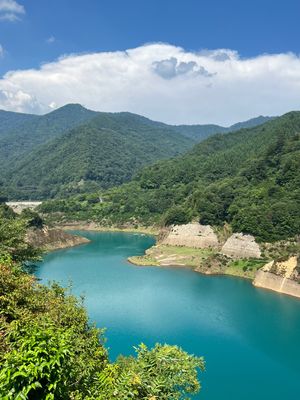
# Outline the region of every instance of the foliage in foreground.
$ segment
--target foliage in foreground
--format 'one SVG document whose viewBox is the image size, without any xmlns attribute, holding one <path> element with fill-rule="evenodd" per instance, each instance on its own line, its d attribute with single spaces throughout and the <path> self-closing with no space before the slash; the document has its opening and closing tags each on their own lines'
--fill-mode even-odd
<svg viewBox="0 0 300 400">
<path fill-rule="evenodd" d="M 35 213 L 27 212 L 20 217 L 12 211 L 9 207 L 4 204 L 0 204 L 0 256 L 10 256 L 14 262 L 24 262 L 28 260 L 35 261 L 39 259 L 39 251 L 34 248 L 24 240 L 27 228 L 38 222 L 41 223 L 41 218 Z"/>
<path fill-rule="evenodd" d="M 16 259 L 19 254 L 19 246 L 23 252 L 21 236 L 18 232 L 19 241 L 13 241 L 13 247 L 0 247 L 0 256 L 0 398 L 4 400 L 52 400 L 60 399 L 89 400 L 96 399 L 101 400 L 124 399 L 179 400 L 199 391 L 198 370 L 204 370 L 203 359 L 188 354 L 178 347 L 158 344 L 150 350 L 143 344 L 136 348 L 136 357 L 121 357 L 114 363 L 109 361 L 102 330 L 90 325 L 82 300 L 70 295 L 67 290 L 55 284 L 49 287 L 39 284 L 34 277 L 26 273 Z M 8 219 L 1 214 L 0 226 L 5 224 L 13 233 L 13 226 L 20 218 Z"/>
</svg>

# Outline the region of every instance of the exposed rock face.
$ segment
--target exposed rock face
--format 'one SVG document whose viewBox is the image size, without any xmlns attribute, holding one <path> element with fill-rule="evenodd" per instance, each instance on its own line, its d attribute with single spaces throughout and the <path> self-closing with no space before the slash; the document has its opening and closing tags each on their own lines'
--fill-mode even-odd
<svg viewBox="0 0 300 400">
<path fill-rule="evenodd" d="M 71 234 L 59 229 L 49 229 L 47 226 L 42 229 L 30 229 L 27 233 L 27 241 L 35 247 L 38 247 L 48 251 L 58 249 L 66 248 L 75 246 L 81 244 L 88 243 L 89 241 L 88 239 L 83 237 Z"/>
<path fill-rule="evenodd" d="M 223 246 L 221 250 L 223 254 L 237 259 L 242 258 L 261 258 L 261 251 L 259 245 L 255 242 L 255 238 L 250 235 L 245 235 L 241 233 L 235 233 L 230 237 L 229 237 Z"/>
<path fill-rule="evenodd" d="M 42 202 L 36 201 L 25 201 L 23 202 L 7 202 L 6 204 L 13 209 L 13 211 L 19 214 L 25 209 L 29 209 L 34 210 L 38 205 L 42 204 Z"/>
<path fill-rule="evenodd" d="M 283 262 L 276 262 L 272 261 L 266 265 L 258 271 L 253 282 L 254 286 L 268 289 L 300 298 L 300 284 L 298 283 L 300 280 L 300 273 L 298 267 L 297 268 L 298 262 L 297 258 L 298 257 L 294 256 Z"/>
<path fill-rule="evenodd" d="M 184 225 L 175 225 L 171 230 L 169 234 L 163 239 L 162 244 L 177 246 L 184 246 L 198 248 L 217 248 L 219 245 L 218 239 L 216 235 L 210 226 L 205 226 L 198 223 L 192 223 Z"/>
<path fill-rule="evenodd" d="M 99 230 L 100 226 L 95 222 L 89 221 L 91 222 L 77 221 L 72 221 L 74 222 L 63 223 L 59 225 L 57 225 L 63 229 L 74 230 L 85 230 L 90 231 Z"/>
</svg>

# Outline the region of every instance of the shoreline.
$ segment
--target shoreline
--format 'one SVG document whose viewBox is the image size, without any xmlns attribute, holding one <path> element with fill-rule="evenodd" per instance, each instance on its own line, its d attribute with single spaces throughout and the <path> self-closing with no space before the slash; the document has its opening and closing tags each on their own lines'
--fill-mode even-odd
<svg viewBox="0 0 300 400">
<path fill-rule="evenodd" d="M 65 249 L 89 243 L 90 241 L 89 239 L 81 235 L 72 234 L 61 229 L 54 228 L 50 228 L 47 226 L 45 226 L 41 229 L 28 229 L 26 235 L 26 241 L 30 244 L 35 248 L 39 248 L 45 253 L 58 250 Z"/>
<path fill-rule="evenodd" d="M 225 264 L 218 259 L 220 253 L 207 249 L 194 248 L 183 246 L 176 246 L 178 247 L 156 244 L 145 251 L 144 255 L 127 257 L 127 262 L 138 267 L 181 268 L 187 269 L 205 276 L 227 276 L 233 278 L 245 279 L 257 288 L 267 290 L 295 298 L 299 298 L 299 296 L 290 293 L 286 293 L 267 286 L 254 284 L 257 273 L 267 261 L 266 260 L 246 259 L 227 259 Z M 142 234 L 150 235 L 156 238 L 160 235 L 158 227 L 131 227 L 101 226 L 94 223 L 80 223 L 67 224 L 55 226 L 63 230 L 71 230 L 101 232 L 118 232 Z"/>
<path fill-rule="evenodd" d="M 131 227 L 107 226 L 102 226 L 95 223 L 83 222 L 78 223 L 74 222 L 75 223 L 59 224 L 55 225 L 55 228 L 66 230 L 77 230 L 97 232 L 121 232 L 130 233 L 145 234 L 157 237 L 159 235 L 160 229 L 156 227 L 147 227 L 143 226 Z"/>
<path fill-rule="evenodd" d="M 255 277 L 257 270 L 261 268 L 265 264 L 265 260 L 255 259 L 241 259 L 237 260 L 224 255 L 215 249 L 209 248 L 196 248 L 184 246 L 173 246 L 159 243 L 146 250 L 144 255 L 138 256 L 132 256 L 127 259 L 130 263 L 139 266 L 188 268 L 196 272 L 205 275 L 225 275 L 239 277 L 252 281 Z"/>
<path fill-rule="evenodd" d="M 156 261 L 151 262 L 150 260 L 145 262 L 143 262 L 143 257 L 145 256 L 131 256 L 127 258 L 127 261 L 131 264 L 138 267 L 147 267 L 170 268 L 176 268 L 187 269 L 191 270 L 191 271 L 208 277 L 211 276 L 225 276 L 237 278 L 245 280 L 252 282 L 254 281 L 254 278 L 248 276 L 231 273 L 221 272 L 222 271 L 216 272 L 212 272 L 208 273 L 195 268 L 194 266 L 187 264 L 176 264 L 172 263 L 168 264 L 160 264 Z"/>
</svg>

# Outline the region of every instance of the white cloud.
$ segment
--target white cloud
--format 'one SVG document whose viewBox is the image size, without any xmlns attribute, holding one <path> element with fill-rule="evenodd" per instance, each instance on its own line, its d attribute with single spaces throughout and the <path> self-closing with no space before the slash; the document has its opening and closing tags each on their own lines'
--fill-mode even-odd
<svg viewBox="0 0 300 400">
<path fill-rule="evenodd" d="M 179 75 L 188 74 L 198 75 L 202 75 L 208 77 L 215 75 L 210 73 L 209 73 L 203 66 L 199 65 L 194 61 L 183 62 L 183 61 L 179 62 L 176 57 L 171 57 L 165 60 L 155 61 L 152 63 L 153 69 L 158 75 L 165 79 L 171 79 Z"/>
<path fill-rule="evenodd" d="M 0 43 L 0 59 L 4 57 L 4 53 L 5 51 L 2 45 Z"/>
<path fill-rule="evenodd" d="M 47 38 L 46 42 L 49 44 L 50 44 L 54 43 L 56 39 L 55 38 L 54 36 L 49 36 L 51 37 Z"/>
<path fill-rule="evenodd" d="M 0 0 L 0 20 L 4 20 L 12 22 L 20 20 L 21 16 L 25 14 L 25 7 L 14 0 Z"/>
<path fill-rule="evenodd" d="M 38 69 L 10 71 L 0 79 L 0 108 L 19 111 L 40 113 L 49 111 L 67 103 L 76 102 L 94 110 L 111 111 L 129 111 L 147 116 L 153 119 L 177 124 L 182 123 L 217 123 L 226 125 L 262 114 L 267 115 L 278 115 L 293 109 L 300 109 L 300 57 L 292 53 L 263 55 L 246 59 L 240 58 L 236 51 L 224 49 L 192 52 L 167 44 L 155 43 L 124 51 L 108 52 L 64 56 L 54 62 L 45 64 Z"/>
</svg>

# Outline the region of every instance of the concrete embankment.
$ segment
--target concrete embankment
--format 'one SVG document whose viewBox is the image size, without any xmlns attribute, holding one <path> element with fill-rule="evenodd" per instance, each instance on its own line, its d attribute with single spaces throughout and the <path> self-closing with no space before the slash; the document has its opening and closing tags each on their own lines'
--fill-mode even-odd
<svg viewBox="0 0 300 400">
<path fill-rule="evenodd" d="M 276 262 L 272 261 L 264 266 L 263 268 L 258 271 L 253 282 L 254 286 L 271 290 L 281 293 L 289 295 L 300 298 L 300 286 L 299 282 L 300 274 L 298 270 L 298 260 L 296 256 L 292 256 L 288 260 L 280 262 Z"/>
<path fill-rule="evenodd" d="M 300 284 L 293 280 L 279 276 L 269 272 L 265 272 L 259 269 L 253 282 L 254 286 L 270 290 L 289 295 L 300 298 Z"/>
<path fill-rule="evenodd" d="M 191 224 L 173 226 L 161 236 L 161 238 L 156 245 L 147 250 L 144 256 L 130 257 L 129 261 L 134 264 L 142 266 L 164 266 L 191 267 L 197 272 L 204 274 L 219 274 L 232 275 L 252 279 L 255 286 L 275 291 L 300 298 L 300 268 L 297 267 L 298 263 L 296 255 L 283 262 L 276 262 L 272 261 L 264 265 L 264 261 L 261 257 L 261 250 L 259 245 L 253 236 L 240 233 L 234 233 L 226 240 L 220 241 L 211 226 L 204 226 L 198 223 L 189 223 Z"/>
<path fill-rule="evenodd" d="M 189 267 L 202 274 L 226 274 L 238 276 L 249 279 L 253 279 L 257 269 L 263 265 L 259 259 L 260 255 L 260 249 L 254 238 L 250 235 L 236 234 L 232 235 L 226 241 L 226 236 L 220 239 L 216 234 L 211 226 L 199 224 L 195 222 L 183 225 L 176 225 L 162 232 L 159 237 L 157 244 L 146 251 L 144 256 L 130 257 L 129 261 L 134 264 L 142 266 L 168 266 Z M 227 249 L 230 255 L 225 254 Z"/>
<path fill-rule="evenodd" d="M 217 237 L 210 225 L 202 225 L 198 223 L 190 223 L 183 225 L 177 225 L 173 226 L 167 236 L 162 240 L 162 244 L 166 245 L 177 246 L 185 246 L 193 248 L 219 248 L 219 242 Z"/>
</svg>

